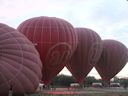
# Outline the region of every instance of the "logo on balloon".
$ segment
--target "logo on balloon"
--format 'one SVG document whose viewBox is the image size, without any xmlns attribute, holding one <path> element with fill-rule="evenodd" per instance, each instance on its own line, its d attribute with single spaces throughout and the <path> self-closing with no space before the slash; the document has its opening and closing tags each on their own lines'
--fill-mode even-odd
<svg viewBox="0 0 128 96">
<path fill-rule="evenodd" d="M 58 43 L 54 45 L 50 48 L 48 52 L 45 61 L 46 59 L 45 64 L 46 62 L 46 67 L 55 68 L 53 67 L 61 66 L 62 63 L 63 65 L 68 62 L 71 57 L 72 51 L 71 50 L 71 46 L 68 44 L 64 42 L 62 43 Z"/>
<path fill-rule="evenodd" d="M 124 50 L 124 53 L 121 60 L 125 62 L 128 62 L 128 51 L 126 50 Z"/>
<path fill-rule="evenodd" d="M 96 42 L 95 44 L 94 42 L 90 49 L 89 54 L 88 60 L 88 64 L 92 64 L 92 65 L 96 64 L 100 57 L 102 52 L 103 46 L 101 42 Z"/>
</svg>

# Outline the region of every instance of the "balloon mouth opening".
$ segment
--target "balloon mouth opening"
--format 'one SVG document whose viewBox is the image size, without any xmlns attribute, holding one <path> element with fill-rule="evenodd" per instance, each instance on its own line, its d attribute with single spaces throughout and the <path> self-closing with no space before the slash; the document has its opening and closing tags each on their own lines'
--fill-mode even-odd
<svg viewBox="0 0 128 96">
<path fill-rule="evenodd" d="M 107 82 L 110 81 L 110 78 L 106 77 L 102 77 L 102 80 Z"/>
</svg>

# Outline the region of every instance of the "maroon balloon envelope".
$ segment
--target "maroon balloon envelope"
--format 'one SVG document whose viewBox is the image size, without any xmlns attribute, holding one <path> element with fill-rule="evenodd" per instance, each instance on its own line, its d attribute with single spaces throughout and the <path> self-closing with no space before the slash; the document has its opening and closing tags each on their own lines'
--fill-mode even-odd
<svg viewBox="0 0 128 96">
<path fill-rule="evenodd" d="M 70 63 L 66 65 L 68 70 L 70 71 L 79 83 L 83 83 L 84 79 L 91 70 L 93 67 L 97 62 L 100 57 L 102 50 L 102 44 L 100 36 L 95 32 L 92 30 L 85 28 L 75 28 L 75 30 L 78 35 L 78 46 L 76 50 L 71 59 L 71 62 Z"/>
<path fill-rule="evenodd" d="M 128 59 L 128 57 L 127 48 L 120 42 L 115 40 L 111 40 L 109 39 L 107 40 L 103 40 L 103 51 L 101 57 L 95 67 L 98 72 L 102 78 L 103 80 L 108 81 L 114 77 L 125 65 Z"/>
<path fill-rule="evenodd" d="M 22 94 L 26 93 L 35 92 L 38 86 L 42 75 L 41 74 L 42 64 L 39 58 L 39 54 L 38 53 L 30 41 L 22 34 L 16 30 L 4 24 L 1 24 L 0 22 L 0 96 L 8 96 L 9 90 L 12 89 L 14 93 L 18 94 Z"/>
<path fill-rule="evenodd" d="M 62 70 L 69 59 L 73 53 L 76 48 L 77 44 L 77 36 L 72 25 L 66 21 L 65 20 L 53 17 L 40 16 L 42 17 L 37 17 L 29 19 L 20 24 L 18 28 L 17 29 L 25 35 L 31 40 L 36 47 L 39 53 L 40 53 L 40 57 L 43 63 L 42 76 L 42 80 L 44 84 L 48 84 L 52 81 L 53 77 L 54 77 Z"/>
<path fill-rule="evenodd" d="M 126 51 L 127 57 L 127 62 L 128 60 L 128 47 L 127 49 L 127 53 Z"/>
<path fill-rule="evenodd" d="M 128 61 L 128 47 L 127 49 L 126 55 L 127 57 L 127 63 Z"/>
</svg>

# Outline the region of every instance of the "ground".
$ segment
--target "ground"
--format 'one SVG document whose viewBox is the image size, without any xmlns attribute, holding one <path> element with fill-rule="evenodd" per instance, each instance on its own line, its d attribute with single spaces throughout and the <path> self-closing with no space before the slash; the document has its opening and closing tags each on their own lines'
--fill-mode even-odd
<svg viewBox="0 0 128 96">
<path fill-rule="evenodd" d="M 119 88 L 98 88 L 88 87 L 90 88 L 78 89 L 74 89 L 62 88 L 58 88 L 55 90 L 43 90 L 40 92 L 34 94 L 28 95 L 31 96 L 128 96 L 128 89 L 125 89 L 121 87 Z"/>
</svg>

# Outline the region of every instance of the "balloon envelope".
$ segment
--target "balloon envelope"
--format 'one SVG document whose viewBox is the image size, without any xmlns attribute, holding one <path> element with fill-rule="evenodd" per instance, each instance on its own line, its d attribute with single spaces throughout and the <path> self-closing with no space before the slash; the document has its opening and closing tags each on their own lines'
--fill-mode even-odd
<svg viewBox="0 0 128 96">
<path fill-rule="evenodd" d="M 35 45 L 37 49 L 40 54 L 40 57 L 42 61 L 44 66 L 43 65 L 42 74 L 42 79 L 43 83 L 48 84 L 50 83 L 53 78 L 54 77 L 63 69 L 66 63 L 69 59 L 76 48 L 77 44 L 77 36 L 72 25 L 66 21 L 58 18 L 53 17 L 49 17 L 41 16 L 42 17 L 37 17 L 29 19 L 25 21 L 19 25 L 18 30 L 28 37 Z"/>
<path fill-rule="evenodd" d="M 35 92 L 39 84 L 39 80 L 41 79 L 41 70 L 42 66 L 41 62 L 39 58 L 39 54 L 38 53 L 32 44 L 26 37 L 16 30 L 4 24 L 1 24 L 0 22 L 0 95 L 3 96 L 8 96 L 8 93 L 10 89 L 12 89 L 14 93 L 21 94 L 25 93 L 26 92 Z"/>
<path fill-rule="evenodd" d="M 101 56 L 99 60 L 95 66 L 96 69 L 102 78 L 103 80 L 108 81 L 116 75 L 125 65 L 128 59 L 127 60 L 128 55 L 127 52 L 127 48 L 120 42 L 115 40 L 111 40 L 110 39 L 106 40 L 103 40 L 103 51 Z"/>
<path fill-rule="evenodd" d="M 71 59 L 71 62 L 70 63 L 66 65 L 68 70 L 72 73 L 75 78 L 81 83 L 85 80 L 84 79 L 91 70 L 93 67 L 97 62 L 100 57 L 102 50 L 102 44 L 100 36 L 95 32 L 92 30 L 85 28 L 75 28 L 75 30 L 78 35 L 78 45 L 76 50 Z"/>
</svg>

